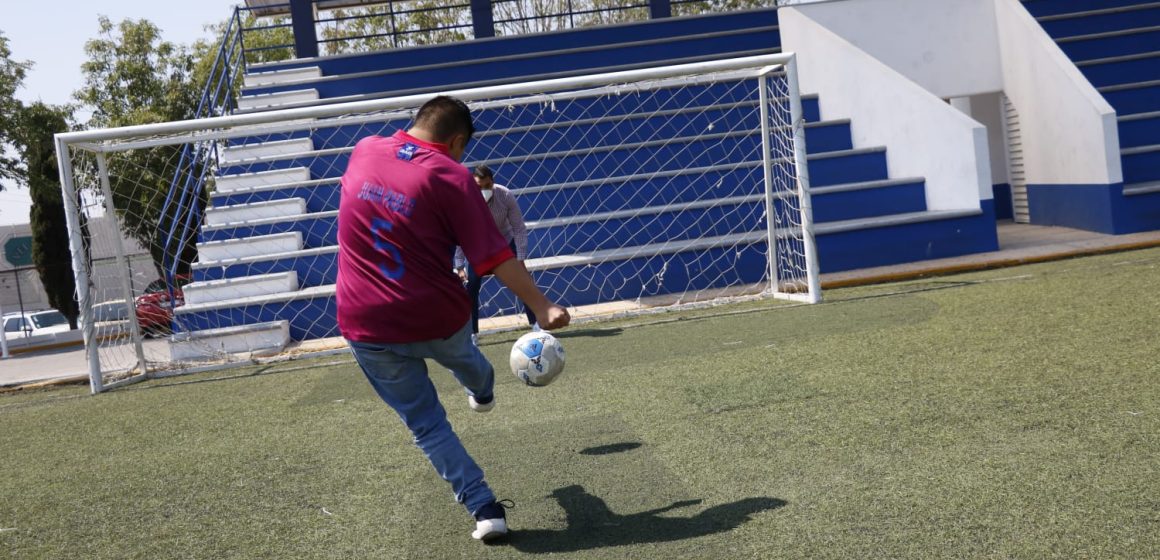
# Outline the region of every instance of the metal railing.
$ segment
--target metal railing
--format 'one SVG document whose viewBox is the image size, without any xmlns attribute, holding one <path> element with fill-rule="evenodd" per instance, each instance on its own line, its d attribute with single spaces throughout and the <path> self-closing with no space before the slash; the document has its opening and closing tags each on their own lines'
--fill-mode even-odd
<svg viewBox="0 0 1160 560">
<path fill-rule="evenodd" d="M 164 235 L 162 265 L 170 301 L 174 301 L 174 289 L 184 250 L 183 244 L 188 242 L 191 232 L 195 232 L 201 226 L 202 199 L 208 179 L 214 175 L 218 145 L 215 141 L 184 145 L 161 210 L 162 225 L 167 216 L 169 222 Z M 236 99 L 245 66 L 241 16 L 236 8 L 233 15 L 225 25 L 221 42 L 207 76 L 206 84 L 193 118 L 202 119 L 229 115 L 236 107 Z"/>
<path fill-rule="evenodd" d="M 610 6 L 606 3 L 592 0 L 559 0 L 556 7 L 544 6 L 532 7 L 524 0 L 492 0 L 492 6 L 495 35 L 515 35 L 550 31 L 633 21 L 647 20 L 650 16 L 650 2 L 646 0 L 624 1 Z"/>
<path fill-rule="evenodd" d="M 328 55 L 363 49 L 384 48 L 396 48 L 415 45 L 434 44 L 464 40 L 473 37 L 470 1 L 449 2 L 433 7 L 393 1 L 379 5 L 353 10 L 336 9 L 330 13 L 330 17 L 317 17 L 314 24 L 321 32 L 320 45 L 325 45 Z"/>
</svg>

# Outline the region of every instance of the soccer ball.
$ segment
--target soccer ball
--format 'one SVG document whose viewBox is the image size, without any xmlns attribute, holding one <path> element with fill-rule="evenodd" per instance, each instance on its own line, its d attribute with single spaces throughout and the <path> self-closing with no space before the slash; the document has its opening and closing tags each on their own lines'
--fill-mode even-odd
<svg viewBox="0 0 1160 560">
<path fill-rule="evenodd" d="M 551 383 L 562 373 L 565 363 L 565 354 L 564 349 L 557 339 L 548 332 L 541 331 L 527 333 L 518 339 L 513 346 L 510 356 L 510 364 L 512 372 L 529 386 L 543 387 Z"/>
</svg>

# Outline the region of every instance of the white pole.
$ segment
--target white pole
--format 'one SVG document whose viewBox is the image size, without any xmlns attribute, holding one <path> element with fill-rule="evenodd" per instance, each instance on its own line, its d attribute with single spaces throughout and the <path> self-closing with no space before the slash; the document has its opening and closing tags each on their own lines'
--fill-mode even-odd
<svg viewBox="0 0 1160 560">
<path fill-rule="evenodd" d="M 141 374 L 148 375 L 147 362 L 145 356 L 140 328 L 136 315 L 130 275 L 132 271 L 131 265 L 125 253 L 119 228 L 113 238 L 113 244 L 117 261 L 122 269 L 121 280 L 123 294 L 129 315 L 128 320 L 131 338 L 135 347 Z M 104 153 L 98 152 L 96 157 L 102 193 L 105 199 L 105 215 L 116 218 L 113 195 L 108 177 L 106 157 Z"/>
<path fill-rule="evenodd" d="M 7 342 L 6 333 L 4 330 L 3 325 L 4 324 L 0 323 L 0 352 L 2 352 L 2 358 L 6 359 L 10 358 L 9 348 Z M 0 318 L 3 314 L 2 306 L 0 306 Z"/>
<path fill-rule="evenodd" d="M 815 303 L 821 301 L 820 273 L 817 254 L 810 194 L 810 185 L 805 134 L 805 121 L 801 101 L 796 60 L 796 55 L 792 55 L 786 64 L 786 77 L 789 90 L 798 193 L 800 206 L 809 293 L 808 301 Z"/>
<path fill-rule="evenodd" d="M 69 240 L 84 343 L 86 348 L 89 365 L 90 387 L 93 394 L 99 393 L 104 389 L 97 342 L 94 338 L 94 324 L 92 320 L 92 304 L 89 286 L 90 282 L 86 265 L 87 261 L 83 240 L 80 213 L 77 203 L 77 197 L 72 170 L 70 149 L 63 139 L 61 134 L 55 134 L 55 141 L 63 200 L 69 234 Z"/>
<path fill-rule="evenodd" d="M 196 131 L 280 122 L 289 120 L 332 117 L 350 114 L 416 108 L 436 94 L 425 93 L 398 97 L 313 106 L 208 118 L 105 129 L 95 129 L 63 133 L 57 136 L 67 144 L 93 143 L 139 136 L 165 136 Z M 733 71 L 770 65 L 783 64 L 792 57 L 792 53 L 781 53 L 672 65 L 503 85 L 438 92 L 457 97 L 466 102 L 471 101 L 601 86 L 615 83 L 662 79 L 675 76 Z M 167 143 L 184 143 L 186 139 L 174 139 Z"/>
<path fill-rule="evenodd" d="M 763 171 L 766 213 L 767 239 L 768 249 L 767 254 L 770 284 L 770 294 L 776 294 L 779 290 L 779 286 L 776 236 L 775 203 L 773 193 L 772 161 L 770 136 L 769 113 L 769 97 L 766 86 L 767 74 L 761 73 L 756 79 L 759 91 L 759 100 Z"/>
</svg>

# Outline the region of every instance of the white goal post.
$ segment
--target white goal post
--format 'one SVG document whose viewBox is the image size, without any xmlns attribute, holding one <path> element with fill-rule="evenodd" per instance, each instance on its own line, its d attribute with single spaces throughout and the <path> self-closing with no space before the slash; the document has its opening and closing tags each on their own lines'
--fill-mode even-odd
<svg viewBox="0 0 1160 560">
<path fill-rule="evenodd" d="M 464 166 L 488 165 L 517 198 L 529 229 L 528 268 L 549 297 L 570 307 L 579 319 L 686 307 L 761 295 L 812 303 L 821 299 L 809 190 L 804 117 L 792 52 L 441 92 L 467 101 L 479 131 L 467 149 Z M 251 358 L 290 351 L 300 354 L 342 347 L 333 315 L 338 182 L 356 139 L 406 128 L 416 110 L 436 93 L 420 94 L 185 121 L 57 134 L 56 143 L 82 325 L 93 393 L 148 378 L 233 365 Z M 480 298 L 484 330 L 519 327 L 519 303 L 493 279 L 486 279 Z M 92 227 L 100 220 L 115 222 L 117 227 Z"/>
</svg>

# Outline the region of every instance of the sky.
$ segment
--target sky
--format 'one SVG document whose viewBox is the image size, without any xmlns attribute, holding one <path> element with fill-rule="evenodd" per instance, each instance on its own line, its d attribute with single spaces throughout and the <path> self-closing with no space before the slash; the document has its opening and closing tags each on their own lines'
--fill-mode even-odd
<svg viewBox="0 0 1160 560">
<path fill-rule="evenodd" d="M 0 0 L 0 29 L 8 39 L 14 60 L 35 62 L 16 97 L 26 102 L 40 100 L 50 104 L 61 104 L 71 102 L 72 93 L 83 85 L 79 66 L 85 61 L 84 43 L 97 35 L 98 15 L 105 15 L 115 22 L 128 18 L 150 20 L 162 30 L 162 37 L 171 42 L 189 44 L 208 35 L 203 26 L 227 19 L 240 0 L 61 0 L 56 2 L 39 0 Z M 0 224 L 27 223 L 30 203 L 26 189 L 6 184 L 0 194 Z"/>
</svg>

